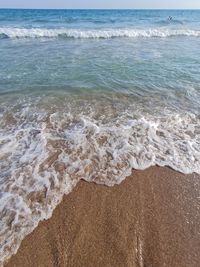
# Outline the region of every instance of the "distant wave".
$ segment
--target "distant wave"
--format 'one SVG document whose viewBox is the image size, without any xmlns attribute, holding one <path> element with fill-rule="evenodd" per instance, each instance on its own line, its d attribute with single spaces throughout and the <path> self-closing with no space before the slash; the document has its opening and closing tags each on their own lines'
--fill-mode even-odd
<svg viewBox="0 0 200 267">
<path fill-rule="evenodd" d="M 157 24 L 165 26 L 163 25 L 184 25 L 184 22 L 179 20 L 171 19 L 173 20 L 161 20 L 157 22 Z"/>
<path fill-rule="evenodd" d="M 149 38 L 153 37 L 162 38 L 180 36 L 187 36 L 200 37 L 200 30 L 182 29 L 151 29 L 144 30 L 140 29 L 116 29 L 94 30 L 68 29 L 64 28 L 58 29 L 34 28 L 0 28 L 0 39 L 9 38 L 68 38 L 87 39 L 91 38 L 92 39 L 96 39 L 101 38 L 105 39 L 112 38 L 140 38 L 138 37 Z"/>
</svg>

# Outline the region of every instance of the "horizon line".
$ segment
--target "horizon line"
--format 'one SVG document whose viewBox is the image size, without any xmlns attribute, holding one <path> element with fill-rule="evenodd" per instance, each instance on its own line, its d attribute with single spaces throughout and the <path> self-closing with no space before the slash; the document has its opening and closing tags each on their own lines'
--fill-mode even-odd
<svg viewBox="0 0 200 267">
<path fill-rule="evenodd" d="M 0 7 L 0 10 L 7 9 L 30 10 L 181 10 L 179 11 L 184 10 L 200 10 L 200 8 L 40 8 L 34 7 L 29 8 L 15 7 Z"/>
</svg>

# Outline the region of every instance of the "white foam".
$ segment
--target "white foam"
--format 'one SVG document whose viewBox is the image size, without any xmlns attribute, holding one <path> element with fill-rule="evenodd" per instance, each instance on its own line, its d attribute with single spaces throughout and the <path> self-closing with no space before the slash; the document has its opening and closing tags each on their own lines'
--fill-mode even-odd
<svg viewBox="0 0 200 267">
<path fill-rule="evenodd" d="M 153 37 L 162 38 L 180 36 L 187 36 L 200 37 L 200 30 L 184 29 L 170 29 L 165 28 L 145 29 L 147 30 L 141 29 L 131 29 L 133 28 L 125 29 L 109 29 L 101 30 L 95 29 L 91 30 L 71 29 L 62 28 L 58 29 L 36 28 L 0 28 L 0 36 L 10 38 L 56 38 L 60 37 L 65 38 L 74 38 L 87 39 L 91 38 L 95 39 L 102 38 L 106 39 L 109 38 L 120 38 L 124 37 L 129 38 L 137 38 L 141 37 L 146 38 L 151 38 Z"/>
<path fill-rule="evenodd" d="M 155 117 L 142 114 L 136 118 L 132 117 L 128 110 L 113 117 L 108 114 L 106 120 L 100 119 L 93 115 L 75 114 L 62 110 L 50 114 L 42 109 L 25 106 L 14 113 L 8 108 L 0 119 L 1 127 L 0 132 L 0 177 L 1 181 L 0 210 L 0 237 L 1 241 L 0 252 L 0 262 L 2 263 L 17 251 L 22 239 L 36 227 L 40 221 L 50 217 L 54 209 L 62 199 L 63 195 L 69 193 L 77 183 L 81 179 L 111 186 L 118 184 L 130 174 L 133 169 L 144 169 L 152 165 L 169 166 L 184 173 L 190 173 L 195 172 L 200 174 L 200 118 L 191 113 L 176 114 L 170 113 L 165 116 Z"/>
</svg>

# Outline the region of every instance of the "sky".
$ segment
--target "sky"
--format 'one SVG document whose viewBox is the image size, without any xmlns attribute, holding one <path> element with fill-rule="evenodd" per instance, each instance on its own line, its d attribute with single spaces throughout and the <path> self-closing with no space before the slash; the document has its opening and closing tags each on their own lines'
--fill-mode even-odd
<svg viewBox="0 0 200 267">
<path fill-rule="evenodd" d="M 148 8 L 152 9 L 156 8 L 171 9 L 175 8 L 184 9 L 200 9 L 200 0 L 134 0 L 78 0 L 0 0 L 0 8 L 70 8 L 78 8 L 82 9 L 93 8 L 100 8 L 104 9 L 108 8 L 112 8 L 116 9 L 121 8 L 133 9 Z"/>
</svg>

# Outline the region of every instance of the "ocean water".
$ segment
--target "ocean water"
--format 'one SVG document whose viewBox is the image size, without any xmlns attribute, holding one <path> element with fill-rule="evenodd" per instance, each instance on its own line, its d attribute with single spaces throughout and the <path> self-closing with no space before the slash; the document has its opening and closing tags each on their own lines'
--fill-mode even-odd
<svg viewBox="0 0 200 267">
<path fill-rule="evenodd" d="M 118 184 L 130 174 L 133 169 L 144 169 L 154 165 L 167 166 L 184 173 L 200 173 L 200 11 L 127 10 L 0 10 L 0 244 L 0 260 L 1 264 L 17 251 L 22 239 L 36 227 L 41 220 L 49 218 L 53 210 L 62 199 L 63 195 L 71 192 L 80 179 L 110 186 Z M 172 15 L 172 20 L 167 19 Z"/>
</svg>

